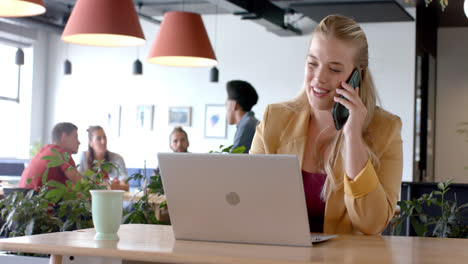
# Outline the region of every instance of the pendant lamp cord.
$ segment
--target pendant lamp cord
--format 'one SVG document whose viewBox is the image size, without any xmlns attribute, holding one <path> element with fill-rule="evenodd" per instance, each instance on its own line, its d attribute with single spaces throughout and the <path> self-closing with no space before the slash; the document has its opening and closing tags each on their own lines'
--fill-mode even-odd
<svg viewBox="0 0 468 264">
<path fill-rule="evenodd" d="M 21 67 L 22 66 L 18 65 L 18 82 L 17 97 L 17 103 L 20 103 L 20 95 L 21 79 Z"/>
<path fill-rule="evenodd" d="M 215 26 L 214 35 L 214 49 L 216 55 L 216 50 L 217 34 L 217 28 L 218 12 L 218 4 L 216 0 L 215 5 L 215 19 L 214 28 Z"/>
<path fill-rule="evenodd" d="M 143 4 L 142 2 L 138 2 L 138 11 L 137 15 L 138 17 L 141 12 L 141 9 L 143 5 Z M 138 44 L 137 49 L 137 53 L 136 55 L 138 56 L 136 56 L 139 61 L 139 47 L 140 47 Z"/>
<path fill-rule="evenodd" d="M 69 42 L 66 42 L 66 60 L 70 59 L 69 58 Z M 71 5 L 67 5 L 68 13 L 68 18 L 70 15 L 72 10 L 72 6 Z"/>
</svg>

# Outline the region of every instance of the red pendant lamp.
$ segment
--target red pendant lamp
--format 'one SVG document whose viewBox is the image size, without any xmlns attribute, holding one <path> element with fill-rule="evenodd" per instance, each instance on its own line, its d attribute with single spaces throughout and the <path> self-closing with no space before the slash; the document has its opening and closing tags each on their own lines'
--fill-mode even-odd
<svg viewBox="0 0 468 264">
<path fill-rule="evenodd" d="M 144 45 L 146 41 L 133 4 L 132 0 L 78 0 L 73 10 L 62 34 L 62 40 L 76 44 L 96 46 L 112 46 L 116 47 Z"/>
<path fill-rule="evenodd" d="M 33 16 L 42 14 L 46 12 L 46 9 L 43 0 L 0 0 L 0 17 L 18 17 Z"/>
<path fill-rule="evenodd" d="M 200 15 L 195 13 L 185 12 L 166 12 L 162 21 L 161 25 L 154 41 L 147 60 L 149 63 L 169 66 L 188 67 L 208 67 L 216 65 L 217 61 L 208 37 L 207 33 Z"/>
</svg>

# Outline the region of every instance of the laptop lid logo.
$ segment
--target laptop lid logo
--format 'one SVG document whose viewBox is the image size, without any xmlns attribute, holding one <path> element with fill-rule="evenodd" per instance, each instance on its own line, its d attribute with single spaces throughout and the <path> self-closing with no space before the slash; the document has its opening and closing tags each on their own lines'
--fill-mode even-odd
<svg viewBox="0 0 468 264">
<path fill-rule="evenodd" d="M 235 192 L 231 192 L 227 193 L 225 198 L 228 204 L 235 206 L 240 203 L 240 196 Z"/>
</svg>

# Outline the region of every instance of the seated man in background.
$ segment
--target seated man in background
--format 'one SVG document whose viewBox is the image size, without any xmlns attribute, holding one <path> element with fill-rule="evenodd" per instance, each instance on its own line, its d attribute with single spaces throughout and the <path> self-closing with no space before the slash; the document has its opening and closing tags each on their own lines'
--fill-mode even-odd
<svg viewBox="0 0 468 264">
<path fill-rule="evenodd" d="M 256 127 L 259 122 L 255 117 L 254 112 L 251 111 L 252 107 L 257 103 L 258 99 L 257 93 L 252 85 L 246 81 L 236 80 L 232 80 L 227 83 L 226 86 L 228 97 L 226 103 L 226 110 L 227 122 L 231 125 L 236 124 L 237 128 L 231 150 L 231 152 L 238 147 L 243 146 L 245 147 L 244 153 L 248 153 L 251 147 L 252 142 L 256 129 Z"/>
<path fill-rule="evenodd" d="M 169 139 L 170 139 L 169 144 L 170 149 L 174 152 L 185 153 L 183 152 L 188 152 L 188 148 L 189 144 L 188 136 L 186 132 L 182 127 L 178 126 L 176 126 L 170 134 Z M 154 171 L 152 176 L 157 176 L 160 172 L 159 165 Z"/>
<path fill-rule="evenodd" d="M 189 144 L 188 136 L 186 132 L 182 127 L 176 125 L 170 135 L 170 147 L 173 152 L 188 152 L 188 148 Z"/>
<path fill-rule="evenodd" d="M 52 131 L 52 138 L 53 144 L 44 145 L 33 158 L 30 162 L 27 168 L 23 172 L 19 184 L 19 188 L 26 188 L 38 190 L 42 185 L 42 176 L 47 168 L 48 160 L 41 159 L 46 156 L 56 155 L 50 149 L 54 149 L 61 153 L 67 152 L 70 156 L 69 163 L 65 163 L 57 167 L 49 168 L 47 181 L 54 180 L 65 184 L 67 179 L 75 183 L 81 179 L 81 175 L 76 169 L 75 163 L 70 154 L 76 154 L 80 143 L 78 139 L 77 127 L 71 123 L 64 122 L 56 124 Z M 28 179 L 32 180 L 28 185 Z M 68 168 L 73 167 L 73 170 Z"/>
</svg>

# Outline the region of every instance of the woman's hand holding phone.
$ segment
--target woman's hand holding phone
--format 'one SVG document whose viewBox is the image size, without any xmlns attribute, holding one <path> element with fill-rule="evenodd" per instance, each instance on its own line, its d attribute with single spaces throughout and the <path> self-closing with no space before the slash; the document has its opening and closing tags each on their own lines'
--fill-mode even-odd
<svg viewBox="0 0 468 264">
<path fill-rule="evenodd" d="M 354 69 L 347 82 L 341 82 L 342 89 L 336 89 L 337 96 L 333 97 L 336 102 L 332 109 L 332 114 L 335 127 L 338 130 L 344 128 L 344 133 L 349 135 L 351 132 L 355 131 L 359 136 L 362 129 L 367 112 L 366 108 L 359 96 L 359 87 L 361 84 L 361 79 L 359 69 Z M 346 122 L 350 118 L 350 122 Z"/>
<path fill-rule="evenodd" d="M 343 127 L 343 132 L 345 135 L 345 137 L 351 138 L 355 136 L 361 137 L 361 135 L 367 113 L 367 109 L 359 96 L 359 87 L 354 88 L 346 82 L 342 82 L 342 89 L 336 89 L 337 94 L 344 96 L 345 98 L 337 96 L 334 97 L 335 102 L 342 104 L 348 110 L 349 114 L 348 118 Z"/>
</svg>

